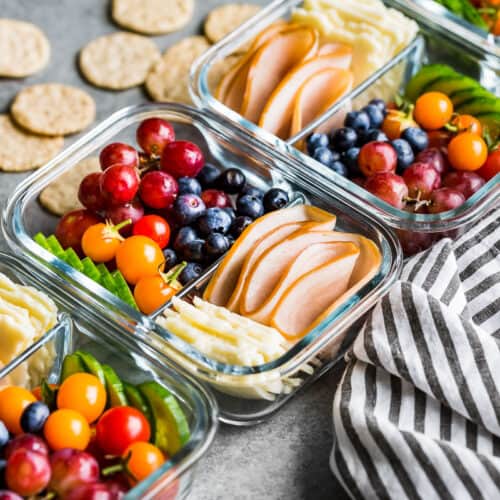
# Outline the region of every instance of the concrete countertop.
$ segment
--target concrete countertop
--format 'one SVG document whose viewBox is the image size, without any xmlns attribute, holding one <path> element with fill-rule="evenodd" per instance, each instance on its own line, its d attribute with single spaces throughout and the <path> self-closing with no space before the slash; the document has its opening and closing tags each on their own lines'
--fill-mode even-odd
<svg viewBox="0 0 500 500">
<path fill-rule="evenodd" d="M 198 500 L 233 499 L 340 499 L 347 498 L 341 487 L 330 472 L 328 461 L 332 443 L 331 420 L 331 407 L 333 392 L 341 374 L 338 367 L 307 390 L 301 393 L 266 423 L 250 428 L 233 428 L 222 425 L 208 454 L 200 461 L 191 498 Z M 97 122 L 124 106 L 147 101 L 147 96 L 141 87 L 119 92 L 100 90 L 85 83 L 76 66 L 76 59 L 79 49 L 98 36 L 118 30 L 109 18 L 109 2 L 105 0 L 0 0 L 0 16 L 33 22 L 44 31 L 50 40 L 52 52 L 50 63 L 41 73 L 29 78 L 18 80 L 0 79 L 0 113 L 6 112 L 15 94 L 26 85 L 42 82 L 55 82 L 71 84 L 85 89 L 93 96 L 97 104 Z M 199 31 L 206 14 L 221 1 L 213 0 L 197 0 L 195 15 L 189 25 L 181 31 L 173 34 L 154 38 L 160 49 L 164 49 L 176 40 Z M 29 174 L 12 174 L 0 173 L 0 205 L 2 209 L 9 194 L 17 184 Z M 0 250 L 7 250 L 5 241 L 0 236 Z M 75 137 L 64 140 L 67 147 Z M 261 0 L 251 0 L 263 4 L 268 3 Z"/>
</svg>

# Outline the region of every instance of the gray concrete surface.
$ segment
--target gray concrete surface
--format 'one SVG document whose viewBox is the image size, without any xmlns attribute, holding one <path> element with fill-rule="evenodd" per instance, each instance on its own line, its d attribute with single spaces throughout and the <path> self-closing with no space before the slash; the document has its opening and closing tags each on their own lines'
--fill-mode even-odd
<svg viewBox="0 0 500 500">
<path fill-rule="evenodd" d="M 193 492 L 191 498 L 198 500 L 255 499 L 309 499 L 314 500 L 347 498 L 329 470 L 328 458 L 332 442 L 331 427 L 331 407 L 332 395 L 341 371 L 336 369 L 286 406 L 268 422 L 252 428 L 233 428 L 222 426 L 208 454 L 199 464 Z M 97 102 L 97 120 L 101 120 L 121 107 L 148 99 L 141 87 L 116 93 L 100 90 L 86 84 L 79 73 L 75 61 L 79 49 L 95 37 L 118 30 L 109 19 L 109 1 L 102 0 L 0 0 L 0 16 L 30 21 L 41 27 L 50 39 L 52 50 L 51 64 L 42 72 L 24 80 L 0 79 L 0 113 L 7 111 L 11 100 L 21 88 L 32 83 L 45 82 L 60 82 L 80 86 L 90 92 Z M 197 0 L 196 13 L 191 23 L 183 31 L 154 39 L 162 50 L 181 37 L 198 31 L 207 12 L 220 2 L 216 0 Z M 0 204 L 2 208 L 11 190 L 28 174 L 0 174 Z M 5 242 L 0 237 L 0 249 L 6 250 Z M 67 146 L 74 138 L 66 140 Z"/>
</svg>

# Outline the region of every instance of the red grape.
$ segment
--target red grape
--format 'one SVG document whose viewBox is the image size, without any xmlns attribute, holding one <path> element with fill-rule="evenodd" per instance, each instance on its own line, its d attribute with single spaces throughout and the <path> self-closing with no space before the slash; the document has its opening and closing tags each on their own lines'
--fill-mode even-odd
<svg viewBox="0 0 500 500">
<path fill-rule="evenodd" d="M 69 493 L 65 496 L 65 500 L 116 500 L 116 495 L 106 484 L 98 482 L 88 484 L 83 484 L 68 492 Z"/>
<path fill-rule="evenodd" d="M 162 153 L 160 164 L 162 170 L 170 174 L 176 178 L 185 176 L 188 177 L 195 177 L 204 166 L 205 160 L 202 151 L 194 143 L 187 141 L 175 141 L 166 145 Z"/>
<path fill-rule="evenodd" d="M 116 142 L 118 143 L 112 143 L 103 148 L 100 154 L 99 158 L 102 170 L 105 170 L 114 165 L 124 166 L 134 168 L 138 166 L 139 160 L 138 152 L 131 146 L 126 144 Z"/>
<path fill-rule="evenodd" d="M 49 488 L 55 491 L 59 496 L 63 497 L 76 487 L 82 484 L 94 483 L 99 480 L 99 465 L 96 459 L 88 453 L 69 448 L 65 448 L 53 453 L 50 459 L 50 463 L 52 470 L 52 475 L 50 481 Z"/>
<path fill-rule="evenodd" d="M 11 491 L 5 490 L 0 490 L 0 500 L 23 500 L 22 497 L 18 495 L 18 494 Z"/>
<path fill-rule="evenodd" d="M 122 204 L 131 202 L 134 198 L 138 191 L 140 179 L 137 169 L 127 166 L 115 165 L 108 168 L 103 174 L 101 178 L 101 189 L 107 200 L 112 204 Z"/>
<path fill-rule="evenodd" d="M 403 178 L 407 185 L 410 197 L 420 199 L 427 199 L 430 195 L 432 191 L 439 188 L 441 184 L 441 176 L 431 164 L 418 162 L 411 165 L 403 174 Z"/>
<path fill-rule="evenodd" d="M 32 434 L 19 434 L 8 443 L 5 448 L 5 458 L 8 459 L 13 453 L 19 449 L 23 449 L 39 453 L 43 455 L 48 455 L 49 453 L 48 448 L 44 440 Z"/>
<path fill-rule="evenodd" d="M 127 236 L 131 233 L 133 224 L 134 224 L 144 216 L 144 209 L 140 201 L 136 200 L 124 205 L 118 205 L 110 207 L 106 210 L 106 218 L 110 220 L 115 225 L 119 224 L 122 222 L 130 219 L 132 223 L 127 225 L 120 229 L 120 234 Z"/>
<path fill-rule="evenodd" d="M 454 189 L 445 187 L 434 191 L 431 195 L 430 199 L 431 203 L 427 208 L 429 213 L 439 213 L 454 209 L 460 206 L 465 202 L 465 198 L 462 193 Z"/>
<path fill-rule="evenodd" d="M 358 164 L 360 169 L 365 176 L 369 177 L 375 174 L 384 173 L 394 173 L 397 165 L 397 155 L 395 149 L 389 143 L 377 141 L 366 143 L 361 149 L 358 158 Z"/>
<path fill-rule="evenodd" d="M 80 255 L 82 255 L 81 244 L 81 240 L 84 233 L 89 227 L 98 223 L 102 222 L 102 218 L 88 210 L 81 209 L 69 212 L 60 219 L 55 230 L 55 235 L 64 249 L 71 247 Z"/>
<path fill-rule="evenodd" d="M 175 141 L 175 133 L 171 124 L 164 120 L 159 118 L 151 118 L 143 121 L 139 126 L 136 133 L 137 142 L 144 152 L 150 155 L 152 154 L 160 156 L 165 146 L 169 143 Z"/>
<path fill-rule="evenodd" d="M 446 187 L 452 188 L 462 193 L 466 199 L 473 195 L 476 192 L 485 184 L 485 180 L 481 176 L 474 172 L 462 171 L 451 171 L 443 178 L 443 185 Z"/>
<path fill-rule="evenodd" d="M 231 199 L 228 194 L 223 191 L 214 189 L 207 189 L 201 193 L 201 197 L 205 204 L 207 208 L 216 207 L 221 208 L 232 207 Z"/>
<path fill-rule="evenodd" d="M 405 207 L 405 200 L 408 195 L 408 189 L 402 177 L 389 172 L 374 175 L 368 178 L 364 186 L 368 191 L 395 207 L 401 209 Z"/>
<path fill-rule="evenodd" d="M 141 180 L 139 193 L 142 200 L 147 206 L 156 209 L 170 208 L 173 204 L 178 194 L 178 187 L 177 182 L 173 176 L 165 172 L 159 171 L 153 171 L 146 174 Z"/>
<path fill-rule="evenodd" d="M 399 239 L 405 255 L 413 255 L 422 251 L 428 248 L 432 245 L 434 236 L 430 233 L 425 233 L 415 232 L 403 230 L 398 230 L 397 233 Z"/>
<path fill-rule="evenodd" d="M 439 174 L 442 175 L 448 170 L 448 166 L 447 161 L 445 157 L 441 151 L 437 148 L 429 148 L 419 153 L 416 158 L 415 162 L 425 163 L 429 164 L 434 167 Z"/>
<path fill-rule="evenodd" d="M 48 457 L 44 454 L 20 448 L 11 454 L 7 461 L 5 477 L 8 488 L 23 496 L 36 495 L 46 488 L 50 480 L 51 472 Z"/>
<path fill-rule="evenodd" d="M 79 187 L 78 196 L 79 201 L 88 209 L 95 212 L 99 212 L 105 208 L 105 201 L 102 195 L 101 188 L 101 182 L 102 172 L 95 172 L 87 175 L 81 182 Z"/>
</svg>

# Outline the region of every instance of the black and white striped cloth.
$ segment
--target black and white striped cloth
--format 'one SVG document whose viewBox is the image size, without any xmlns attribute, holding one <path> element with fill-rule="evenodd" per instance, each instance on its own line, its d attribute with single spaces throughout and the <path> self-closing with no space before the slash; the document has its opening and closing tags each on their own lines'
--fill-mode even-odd
<svg viewBox="0 0 500 500">
<path fill-rule="evenodd" d="M 500 208 L 490 213 L 456 241 L 445 239 L 407 262 L 400 280 L 391 291 L 373 310 L 354 344 L 350 359 L 334 398 L 333 413 L 335 441 L 331 456 L 331 468 L 352 498 L 429 499 L 485 499 L 500 498 Z"/>
</svg>

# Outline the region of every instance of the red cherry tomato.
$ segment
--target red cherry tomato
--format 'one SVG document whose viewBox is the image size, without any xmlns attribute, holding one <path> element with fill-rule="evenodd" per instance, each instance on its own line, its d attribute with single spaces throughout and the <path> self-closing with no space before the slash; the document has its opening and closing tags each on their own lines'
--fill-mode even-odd
<svg viewBox="0 0 500 500">
<path fill-rule="evenodd" d="M 133 227 L 133 235 L 142 235 L 150 238 L 156 242 L 162 249 L 168 245 L 170 238 L 171 231 L 168 222 L 163 218 L 157 215 L 148 215 L 141 218 Z"/>
<path fill-rule="evenodd" d="M 490 153 L 485 163 L 477 172 L 477 173 L 487 181 L 491 179 L 500 173 L 500 148 Z"/>
<path fill-rule="evenodd" d="M 96 427 L 96 439 L 98 445 L 105 453 L 118 456 L 123 454 L 127 447 L 133 443 L 139 441 L 149 441 L 151 433 L 149 422 L 143 414 L 138 410 L 132 407 L 125 406 L 111 408 L 105 412 L 98 421 Z"/>
</svg>

